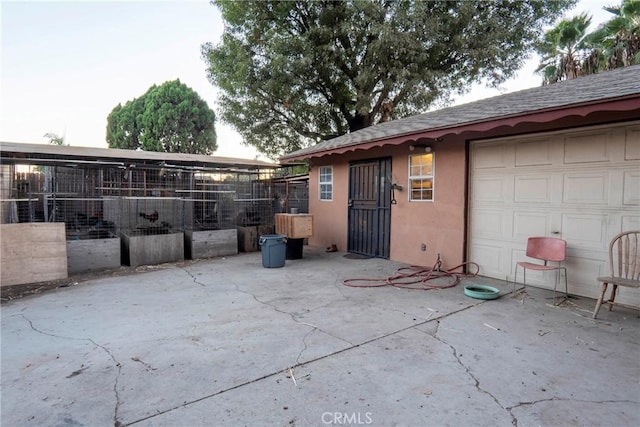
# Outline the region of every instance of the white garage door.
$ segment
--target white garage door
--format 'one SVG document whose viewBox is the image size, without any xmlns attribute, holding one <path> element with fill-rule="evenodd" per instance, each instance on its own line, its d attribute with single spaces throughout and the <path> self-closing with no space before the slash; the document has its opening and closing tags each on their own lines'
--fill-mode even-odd
<svg viewBox="0 0 640 427">
<path fill-rule="evenodd" d="M 608 246 L 611 238 L 621 231 L 640 229 L 640 121 L 622 125 L 582 128 L 574 130 L 491 140 L 473 141 L 470 148 L 469 234 L 468 259 L 480 263 L 482 275 L 500 279 L 512 280 L 516 262 L 525 259 L 526 239 L 531 236 L 549 236 L 562 238 L 568 242 L 566 266 L 570 293 L 597 298 L 599 288 L 596 277 L 608 274 Z M 555 275 L 527 273 L 527 284 L 553 289 Z M 640 291 L 624 288 L 615 301 L 640 308 Z M 519 272 L 519 282 L 523 275 Z"/>
</svg>

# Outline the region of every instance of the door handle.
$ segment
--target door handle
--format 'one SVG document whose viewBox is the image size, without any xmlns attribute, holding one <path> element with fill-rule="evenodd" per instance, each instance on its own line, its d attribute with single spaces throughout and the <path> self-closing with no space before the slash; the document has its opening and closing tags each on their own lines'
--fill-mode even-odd
<svg viewBox="0 0 640 427">
<path fill-rule="evenodd" d="M 349 199 L 348 202 L 348 207 L 353 207 L 353 199 Z"/>
<path fill-rule="evenodd" d="M 550 233 L 554 234 L 560 234 L 560 231 L 556 230 L 555 230 Z"/>
</svg>

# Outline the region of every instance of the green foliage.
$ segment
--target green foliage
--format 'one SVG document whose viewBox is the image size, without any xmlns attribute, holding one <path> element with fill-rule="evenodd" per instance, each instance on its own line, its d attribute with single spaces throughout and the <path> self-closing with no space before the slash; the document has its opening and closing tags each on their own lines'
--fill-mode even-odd
<svg viewBox="0 0 640 427">
<path fill-rule="evenodd" d="M 143 96 L 127 102 L 124 106 L 119 103 L 110 113 L 107 120 L 107 142 L 110 148 L 136 149 L 165 152 L 199 154 L 212 154 L 217 148 L 215 128 L 215 114 L 197 93 L 178 80 L 166 82 L 159 86 L 153 85 Z"/>
<path fill-rule="evenodd" d="M 64 136 L 60 136 L 55 133 L 47 133 L 43 136 L 49 140 L 49 144 L 57 145 L 61 146 L 65 145 L 65 140 Z"/>
<path fill-rule="evenodd" d="M 623 0 L 620 6 L 604 7 L 604 9 L 615 16 L 595 31 L 592 35 L 592 40 L 604 57 L 603 69 L 610 69 L 637 64 L 640 64 L 640 0 Z"/>
<path fill-rule="evenodd" d="M 220 9 L 226 24 L 221 44 L 204 44 L 201 51 L 207 64 L 210 81 L 221 90 L 220 102 L 222 118 L 237 129 L 248 144 L 273 157 L 380 122 L 423 112 L 435 102 L 448 100 L 451 94 L 466 91 L 473 82 L 483 81 L 495 86 L 514 74 L 546 24 L 553 22 L 558 14 L 573 4 L 574 0 L 486 1 L 425 1 L 385 0 L 305 1 L 263 1 L 241 2 L 230 0 L 219 0 L 214 2 Z"/>
<path fill-rule="evenodd" d="M 589 48 L 588 35 L 587 31 L 592 19 L 588 14 L 584 13 L 569 19 L 564 19 L 554 28 L 546 32 L 542 40 L 537 47 L 537 51 L 543 57 L 537 70 L 543 73 L 545 83 L 554 83 L 563 80 L 576 78 L 582 73 L 581 62 Z"/>
<path fill-rule="evenodd" d="M 640 0 L 622 0 L 621 5 L 602 8 L 615 16 L 591 33 L 586 32 L 591 21 L 591 16 L 584 13 L 573 18 L 563 20 L 554 28 L 546 32 L 543 40 L 537 47 L 537 51 L 543 57 L 537 71 L 543 73 L 543 83 L 554 83 L 562 80 L 575 78 L 584 75 L 640 63 Z"/>
</svg>

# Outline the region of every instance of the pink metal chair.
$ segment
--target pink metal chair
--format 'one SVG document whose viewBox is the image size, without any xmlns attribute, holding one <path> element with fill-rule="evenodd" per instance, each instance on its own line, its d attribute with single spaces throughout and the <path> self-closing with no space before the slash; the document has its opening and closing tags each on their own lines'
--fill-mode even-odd
<svg viewBox="0 0 640 427">
<path fill-rule="evenodd" d="M 553 297 L 555 305 L 557 284 L 559 283 L 560 270 L 564 270 L 565 292 L 565 299 L 568 298 L 567 273 L 565 268 L 562 264 L 566 257 L 566 252 L 567 242 L 561 239 L 549 237 L 529 237 L 527 243 L 526 253 L 527 257 L 543 260 L 543 264 L 521 261 L 516 263 L 515 272 L 515 282 L 517 280 L 518 267 L 523 267 L 523 283 L 526 287 L 526 270 L 543 271 L 556 271 L 556 279 L 554 285 L 554 293 Z M 557 262 L 557 265 L 550 265 L 549 262 Z M 514 293 L 515 291 L 515 283 L 514 281 Z"/>
<path fill-rule="evenodd" d="M 603 302 L 607 288 L 609 284 L 613 285 L 610 299 L 604 303 L 609 305 L 609 311 L 612 310 L 614 303 L 618 286 L 636 288 L 640 288 L 640 230 L 634 230 L 620 233 L 613 238 L 609 246 L 610 277 L 598 277 L 597 280 L 602 283 L 602 289 L 594 310 L 593 317 L 595 319 Z"/>
</svg>

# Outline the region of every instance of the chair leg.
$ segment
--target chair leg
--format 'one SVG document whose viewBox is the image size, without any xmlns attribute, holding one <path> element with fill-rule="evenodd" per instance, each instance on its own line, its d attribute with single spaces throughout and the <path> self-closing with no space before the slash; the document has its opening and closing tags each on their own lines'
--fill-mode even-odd
<svg viewBox="0 0 640 427">
<path fill-rule="evenodd" d="M 556 288 L 559 281 L 559 278 L 561 270 L 565 271 L 564 272 L 565 290 L 565 294 L 564 298 L 562 302 L 569 299 L 568 294 L 568 285 L 567 272 L 565 267 L 561 267 L 557 270 L 556 281 L 554 285 L 554 298 L 553 300 L 555 305 Z"/>
<path fill-rule="evenodd" d="M 601 292 L 596 304 L 592 318 L 596 318 L 603 301 L 608 285 L 605 281 L 602 285 Z"/>
<path fill-rule="evenodd" d="M 608 301 L 609 305 L 609 311 L 613 311 L 612 310 L 617 292 L 618 285 L 613 284 L 612 291 L 610 300 Z"/>
</svg>

